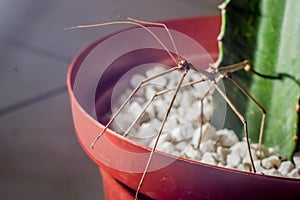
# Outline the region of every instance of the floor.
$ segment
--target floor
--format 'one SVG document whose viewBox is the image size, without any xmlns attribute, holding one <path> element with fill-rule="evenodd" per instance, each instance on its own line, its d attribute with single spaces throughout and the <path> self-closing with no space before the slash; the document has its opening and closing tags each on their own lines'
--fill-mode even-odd
<svg viewBox="0 0 300 200">
<path fill-rule="evenodd" d="M 110 32 L 117 30 L 119 26 L 112 26 L 104 28 L 64 31 L 65 27 L 81 24 L 88 24 L 107 21 L 117 20 L 128 16 L 149 21 L 204 15 L 219 15 L 217 6 L 222 0 L 167 0 L 163 1 L 129 0 L 124 1 L 110 0 L 53 0 L 49 1 L 33 0 L 0 0 L 0 58 L 1 62 L 0 75 L 0 199 L 11 200 L 21 199 L 25 200 L 29 199 L 58 200 L 66 199 L 81 200 L 104 199 L 101 177 L 95 164 L 86 156 L 76 138 L 74 132 L 72 118 L 65 81 L 68 67 L 73 57 L 83 48 L 96 39 Z"/>
</svg>

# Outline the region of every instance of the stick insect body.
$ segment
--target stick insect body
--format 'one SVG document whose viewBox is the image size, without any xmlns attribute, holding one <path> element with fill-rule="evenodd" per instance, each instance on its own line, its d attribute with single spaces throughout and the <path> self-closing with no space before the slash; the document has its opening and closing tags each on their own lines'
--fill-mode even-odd
<svg viewBox="0 0 300 200">
<path fill-rule="evenodd" d="M 175 43 L 171 34 L 165 24 L 143 21 L 130 18 L 127 18 L 128 21 L 122 21 L 108 22 L 100 24 L 77 26 L 66 29 L 96 27 L 117 24 L 129 24 L 141 27 L 147 31 L 163 48 L 168 54 L 174 62 L 175 66 L 141 81 L 113 115 L 103 129 L 92 142 L 90 146 L 93 150 L 97 142 L 128 103 L 142 86 L 148 82 L 156 79 L 174 71 L 180 71 L 182 72 L 177 84 L 174 88 L 165 89 L 155 93 L 149 101 L 145 105 L 141 112 L 133 122 L 129 128 L 122 134 L 125 138 L 138 121 L 155 98 L 169 92 L 172 92 L 172 96 L 156 137 L 155 142 L 150 154 L 136 191 L 135 199 L 138 199 L 138 196 L 141 189 L 150 165 L 154 153 L 171 109 L 178 93 L 179 89 L 197 84 L 198 83 L 210 80 L 211 84 L 206 92 L 200 99 L 200 103 L 203 104 L 203 100 L 214 88 L 224 98 L 227 103 L 240 119 L 243 124 L 246 141 L 251 164 L 252 171 L 255 173 L 256 171 L 251 151 L 250 141 L 249 141 L 247 121 L 218 85 L 218 82 L 224 78 L 231 80 L 233 84 L 237 86 L 260 110 L 262 113 L 262 117 L 260 130 L 259 143 L 258 147 L 260 152 L 261 149 L 265 119 L 266 113 L 264 109 L 239 83 L 235 81 L 231 74 L 236 71 L 243 70 L 255 73 L 254 69 L 251 67 L 250 62 L 246 60 L 232 65 L 216 68 L 211 66 L 206 70 L 200 70 L 200 73 L 205 76 L 201 79 L 185 83 L 183 82 L 190 69 L 196 68 L 190 63 L 188 61 L 179 59 L 179 55 L 176 59 L 165 45 L 146 25 L 157 26 L 163 27 L 166 31 L 176 52 L 176 55 L 178 55 Z M 200 125 L 200 137 L 194 148 L 199 148 L 203 136 L 202 129 L 203 122 L 201 118 Z M 203 111 L 203 107 L 201 105 L 201 115 Z"/>
</svg>

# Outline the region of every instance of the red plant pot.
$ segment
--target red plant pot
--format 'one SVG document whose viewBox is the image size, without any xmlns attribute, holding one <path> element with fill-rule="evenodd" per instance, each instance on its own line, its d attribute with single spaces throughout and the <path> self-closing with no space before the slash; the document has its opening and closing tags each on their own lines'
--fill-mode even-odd
<svg viewBox="0 0 300 200">
<path fill-rule="evenodd" d="M 113 88 L 117 79 L 133 67 L 144 63 L 157 62 L 165 64 L 170 64 L 162 57 L 162 51 L 153 51 L 148 49 L 143 51 L 133 51 L 121 56 L 116 61 L 106 57 L 105 54 L 120 48 L 122 44 L 115 42 L 109 43 L 110 39 L 116 36 L 116 33 L 95 42 L 82 51 L 73 61 L 68 72 L 67 81 L 75 128 L 78 139 L 86 153 L 101 168 L 104 184 L 106 199 L 132 198 L 140 180 L 150 153 L 149 148 L 129 140 L 108 129 L 96 144 L 94 149 L 89 148 L 91 144 L 104 127 L 99 121 L 106 111 L 110 110 L 110 102 Z M 141 190 L 141 198 L 166 199 L 284 199 L 291 199 L 300 198 L 300 181 L 295 179 L 269 176 L 223 168 L 179 158 L 160 152 L 155 152 Z M 184 33 L 198 42 L 209 54 L 214 61 L 218 56 L 217 39 L 220 27 L 220 19 L 217 15 L 213 17 L 202 17 L 169 21 L 165 22 L 169 28 Z M 110 66 L 104 69 L 100 66 Z"/>
<path fill-rule="evenodd" d="M 131 191 L 119 182 L 104 170 L 100 170 L 102 176 L 103 184 L 105 195 L 105 199 L 108 200 L 129 199 L 134 199 L 134 195 L 132 191 Z"/>
</svg>

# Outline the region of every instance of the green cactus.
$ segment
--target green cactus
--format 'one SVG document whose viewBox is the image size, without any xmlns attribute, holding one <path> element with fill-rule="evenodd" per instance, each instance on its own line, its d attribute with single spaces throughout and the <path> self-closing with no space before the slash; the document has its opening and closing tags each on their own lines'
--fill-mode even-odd
<svg viewBox="0 0 300 200">
<path fill-rule="evenodd" d="M 255 70 L 262 74 L 268 75 L 264 77 L 242 72 L 234 74 L 235 79 L 263 106 L 267 113 L 263 142 L 265 146 L 273 147 L 283 156 L 290 160 L 297 144 L 296 137 L 299 133 L 298 113 L 296 111 L 296 105 L 299 105 L 300 85 L 300 14 L 299 10 L 300 6 L 300 0 L 226 0 L 222 6 L 222 25 L 220 39 L 222 42 L 218 64 L 222 65 L 226 65 L 238 62 L 247 58 L 252 63 Z M 250 137 L 253 142 L 258 142 L 261 114 L 258 108 L 245 97 L 230 85 L 230 81 L 225 81 L 227 95 L 231 98 L 246 118 L 249 128 Z M 234 128 L 237 132 L 242 133 L 241 124 L 229 109 L 225 127 Z"/>
</svg>

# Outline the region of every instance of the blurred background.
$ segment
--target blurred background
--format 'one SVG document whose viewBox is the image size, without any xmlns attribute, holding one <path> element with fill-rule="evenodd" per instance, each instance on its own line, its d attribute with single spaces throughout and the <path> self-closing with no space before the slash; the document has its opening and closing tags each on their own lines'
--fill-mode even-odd
<svg viewBox="0 0 300 200">
<path fill-rule="evenodd" d="M 143 0 L 47 0 L 0 0 L 0 59 L 1 63 L 0 72 L 0 199 L 7 200 L 26 199 L 60 200 L 64 199 L 83 200 L 104 199 L 101 177 L 97 167 L 87 156 L 83 151 L 75 136 L 66 85 L 66 76 L 69 65 L 72 60 L 82 49 L 93 41 L 111 32 L 118 30 L 121 26 L 110 26 L 99 28 L 64 31 L 65 27 L 82 24 L 88 24 L 119 20 L 128 17 L 149 21 L 156 21 L 196 16 L 219 15 L 220 13 L 217 7 L 223 0 L 166 0 L 162 1 L 156 0 L 149 1 Z"/>
</svg>

